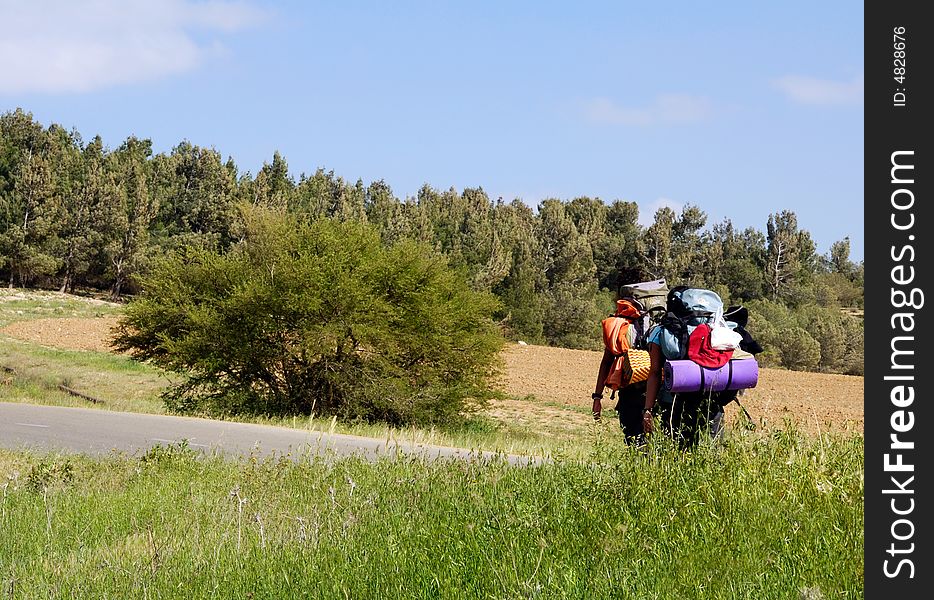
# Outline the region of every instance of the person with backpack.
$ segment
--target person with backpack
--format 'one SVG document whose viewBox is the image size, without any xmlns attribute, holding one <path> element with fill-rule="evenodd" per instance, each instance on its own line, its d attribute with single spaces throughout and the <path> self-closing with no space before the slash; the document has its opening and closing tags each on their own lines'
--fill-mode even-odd
<svg viewBox="0 0 934 600">
<path fill-rule="evenodd" d="M 654 431 L 654 416 L 659 415 L 664 432 L 676 440 L 683 449 L 692 447 L 698 443 L 703 432 L 714 438 L 721 434 L 725 405 L 736 399 L 737 391 L 729 388 L 714 392 L 705 388 L 703 376 L 698 390 L 672 393 L 662 385 L 664 364 L 668 361 L 693 361 L 702 372 L 723 367 L 733 359 L 734 347 L 738 348 L 743 335 L 732 331 L 723 318 L 723 302 L 714 291 L 678 285 L 669 292 L 666 305 L 667 312 L 661 322 L 648 333 L 645 341 L 650 357 L 650 369 L 646 384 L 645 400 L 642 409 L 643 431 L 648 434 Z M 734 346 L 722 348 L 713 343 L 715 339 L 714 329 L 710 326 L 723 328 L 732 338 Z"/>
<path fill-rule="evenodd" d="M 602 321 L 603 339 L 605 348 L 598 372 L 595 389 L 592 395 L 594 420 L 599 420 L 603 408 L 604 390 L 609 387 L 612 391 L 611 399 L 616 398 L 615 406 L 627 443 L 640 443 L 644 441 L 642 415 L 646 386 L 645 380 L 648 375 L 648 358 L 644 342 L 645 334 L 651 324 L 651 315 L 664 313 L 663 308 L 668 291 L 664 279 L 634 284 L 624 285 L 619 289 L 615 313 Z"/>
<path fill-rule="evenodd" d="M 763 350 L 745 329 L 749 312 L 741 306 L 723 310 L 723 302 L 714 291 L 680 285 L 669 291 L 665 279 L 621 286 L 616 311 L 602 322 L 605 349 L 593 394 L 593 417 L 599 421 L 605 387 L 609 387 L 618 398 L 616 409 L 628 443 L 643 443 L 645 435 L 653 432 L 656 415 L 660 417 L 665 433 L 676 439 L 682 448 L 694 447 L 704 430 L 713 438 L 721 433 L 725 405 L 737 399 L 738 390 L 754 386 L 758 378 L 758 366 L 752 356 Z"/>
<path fill-rule="evenodd" d="M 620 422 L 627 443 L 636 443 L 642 441 L 643 431 L 641 413 L 645 391 L 645 381 L 622 385 L 624 365 L 629 351 L 641 345 L 642 330 L 640 322 L 644 308 L 639 302 L 632 298 L 619 298 L 615 313 L 602 322 L 605 349 L 598 372 L 595 389 L 592 395 L 594 420 L 599 420 L 603 408 L 604 390 L 609 387 L 612 391 L 611 399 L 616 396 L 615 409 L 619 415 Z"/>
</svg>

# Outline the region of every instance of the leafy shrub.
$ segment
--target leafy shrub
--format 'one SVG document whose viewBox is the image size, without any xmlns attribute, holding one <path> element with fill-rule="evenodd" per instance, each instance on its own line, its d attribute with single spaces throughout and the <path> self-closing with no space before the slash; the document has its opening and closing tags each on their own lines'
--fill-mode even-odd
<svg viewBox="0 0 934 600">
<path fill-rule="evenodd" d="M 862 318 L 851 316 L 848 315 L 843 321 L 844 330 L 846 338 L 846 350 L 843 359 L 843 372 L 847 374 L 863 376 L 864 372 L 864 323 Z"/>
<path fill-rule="evenodd" d="M 783 366 L 782 355 L 780 348 L 785 330 L 794 324 L 791 312 L 783 305 L 767 300 L 755 300 L 746 304 L 749 311 L 749 321 L 748 328 L 753 336 L 764 348 L 764 352 L 757 357 L 761 365 L 772 367 Z"/>
<path fill-rule="evenodd" d="M 825 308 L 812 307 L 804 313 L 807 323 L 806 329 L 813 338 L 820 344 L 820 370 L 828 372 L 840 372 L 843 367 L 843 360 L 846 350 L 846 334 L 843 323 L 845 318 L 849 318 L 838 310 Z"/>
<path fill-rule="evenodd" d="M 842 313 L 839 309 L 821 307 L 814 304 L 805 305 L 793 311 L 780 303 L 767 300 L 757 300 L 747 304 L 750 314 L 749 329 L 766 350 L 758 358 L 761 365 L 768 366 L 781 366 L 795 370 L 819 370 L 829 372 L 862 375 L 864 355 L 862 318 Z"/>
<path fill-rule="evenodd" d="M 166 406 L 178 412 L 233 413 L 280 415 L 317 413 L 385 421 L 395 424 L 451 422 L 484 403 L 502 339 L 490 317 L 499 306 L 492 294 L 475 292 L 436 255 L 412 241 L 384 248 L 376 231 L 358 223 L 340 223 L 323 220 L 308 225 L 294 217 L 252 209 L 245 212 L 245 239 L 224 255 L 201 249 L 164 260 L 144 282 L 145 295 L 129 306 L 116 335 L 117 346 L 135 357 L 188 376 L 165 395 Z"/>
<path fill-rule="evenodd" d="M 798 370 L 815 370 L 821 360 L 821 351 L 820 344 L 806 331 L 799 327 L 793 327 L 783 332 L 780 340 L 779 349 L 783 365 L 789 369 Z"/>
<path fill-rule="evenodd" d="M 63 487 L 68 485 L 72 480 L 74 476 L 74 467 L 68 459 L 59 462 L 50 457 L 42 460 L 32 466 L 27 476 L 27 482 L 30 488 L 36 491 L 41 492 L 53 487 Z"/>
<path fill-rule="evenodd" d="M 863 288 L 861 282 L 856 282 L 843 274 L 834 272 L 821 274 L 817 277 L 825 286 L 832 290 L 832 302 L 827 306 L 858 307 L 863 307 Z"/>
</svg>

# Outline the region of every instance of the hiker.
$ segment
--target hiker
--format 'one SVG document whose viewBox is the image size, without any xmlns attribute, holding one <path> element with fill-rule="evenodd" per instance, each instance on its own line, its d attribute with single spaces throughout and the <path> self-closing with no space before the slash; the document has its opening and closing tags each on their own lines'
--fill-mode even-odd
<svg viewBox="0 0 934 600">
<path fill-rule="evenodd" d="M 625 285 L 620 288 L 615 312 L 601 322 L 605 349 L 592 398 L 594 419 L 598 421 L 603 407 L 604 389 L 608 387 L 618 396 L 616 408 L 627 443 L 643 443 L 645 434 L 654 432 L 654 416 L 660 416 L 665 432 L 677 440 L 683 449 L 697 444 L 702 430 L 717 438 L 722 430 L 725 405 L 736 399 L 740 389 L 754 387 L 758 378 L 758 365 L 752 355 L 763 350 L 745 329 L 749 312 L 739 305 L 725 310 L 719 295 L 710 290 L 680 286 L 669 290 L 664 279 L 652 281 Z M 663 386 L 663 369 L 671 369 Z"/>
<path fill-rule="evenodd" d="M 648 354 L 644 350 L 644 335 L 651 323 L 650 315 L 662 313 L 668 292 L 664 279 L 622 286 L 617 296 L 615 313 L 602 321 L 604 350 L 592 396 L 594 419 L 599 421 L 603 405 L 605 387 L 612 390 L 611 398 L 616 398 L 615 408 L 627 443 L 640 443 L 644 441 L 642 415 L 648 370 Z"/>
<path fill-rule="evenodd" d="M 698 443 L 702 432 L 706 432 L 712 438 L 719 436 L 722 430 L 725 405 L 737 399 L 738 389 L 754 386 L 758 377 L 758 364 L 745 362 L 762 349 L 745 329 L 748 313 L 744 307 L 731 307 L 724 313 L 722 302 L 717 294 L 709 290 L 679 286 L 669 291 L 665 318 L 647 334 L 645 342 L 649 352 L 650 366 L 642 415 L 644 433 L 649 434 L 654 430 L 654 416 L 659 413 L 661 424 L 667 435 L 672 436 L 682 448 L 690 448 Z M 668 388 L 677 389 L 672 380 L 662 387 L 662 369 L 667 360 L 686 364 L 699 373 L 699 382 L 694 389 L 673 394 Z M 704 375 L 722 378 L 705 382 Z M 673 366 L 671 374 L 666 370 L 666 376 L 674 377 Z M 715 392 L 714 382 L 720 384 Z"/>
</svg>

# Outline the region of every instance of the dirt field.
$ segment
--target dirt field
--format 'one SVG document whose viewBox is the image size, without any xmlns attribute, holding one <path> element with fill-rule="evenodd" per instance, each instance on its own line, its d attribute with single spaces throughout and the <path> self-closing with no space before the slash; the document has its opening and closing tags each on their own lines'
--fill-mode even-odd
<svg viewBox="0 0 934 600">
<path fill-rule="evenodd" d="M 601 354 L 596 352 L 510 344 L 504 352 L 505 371 L 498 385 L 513 398 L 495 402 L 490 414 L 495 418 L 557 436 L 579 431 L 591 423 L 590 398 Z M 797 372 L 775 369 L 761 369 L 759 384 L 740 399 L 760 427 L 779 426 L 788 418 L 805 431 L 863 431 L 863 377 Z M 16 322 L 0 330 L 2 334 L 52 347 L 103 352 L 111 351 L 108 342 L 110 331 L 117 321 L 115 317 L 46 319 Z M 733 403 L 727 408 L 730 420 L 738 411 Z"/>
<path fill-rule="evenodd" d="M 117 317 L 106 316 L 98 318 L 50 318 L 15 322 L 1 329 L 0 332 L 15 338 L 47 346 L 66 349 L 105 352 L 111 351 L 109 341 L 110 329 L 117 324 Z"/>
<path fill-rule="evenodd" d="M 780 426 L 787 418 L 809 432 L 863 430 L 863 377 L 801 372 L 762 368 L 757 388 L 748 390 L 740 400 L 758 424 L 765 426 Z M 506 366 L 502 386 L 510 394 L 520 397 L 532 395 L 547 407 L 560 407 L 576 411 L 575 420 L 586 423 L 590 418 L 590 399 L 602 354 L 598 352 L 531 346 L 510 345 L 504 353 Z M 734 403 L 726 409 L 729 420 L 739 411 Z M 509 403 L 496 410 L 507 410 L 520 408 Z M 529 411 L 534 409 L 529 402 L 522 402 Z"/>
</svg>

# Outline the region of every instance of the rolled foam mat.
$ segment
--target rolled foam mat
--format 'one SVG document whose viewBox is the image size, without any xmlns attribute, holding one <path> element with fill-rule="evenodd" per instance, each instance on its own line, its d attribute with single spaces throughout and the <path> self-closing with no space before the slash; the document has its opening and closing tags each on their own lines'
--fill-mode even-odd
<svg viewBox="0 0 934 600">
<path fill-rule="evenodd" d="M 666 389 L 673 392 L 718 391 L 752 388 L 756 386 L 758 378 L 758 364 L 754 358 L 729 360 L 724 366 L 717 368 L 705 368 L 689 360 L 676 360 L 666 361 L 664 368 L 664 384 Z"/>
</svg>

